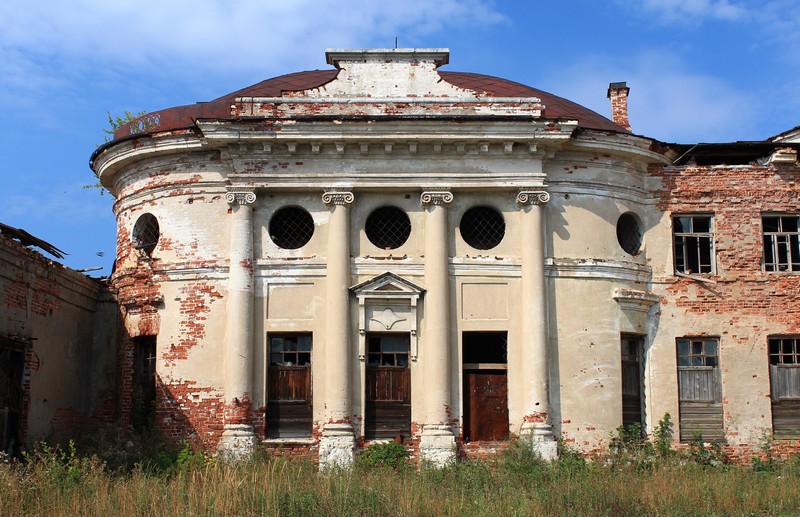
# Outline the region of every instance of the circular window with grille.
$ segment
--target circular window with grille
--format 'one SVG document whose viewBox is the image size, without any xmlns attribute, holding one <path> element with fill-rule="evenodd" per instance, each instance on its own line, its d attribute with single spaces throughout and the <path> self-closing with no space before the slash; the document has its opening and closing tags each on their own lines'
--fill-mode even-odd
<svg viewBox="0 0 800 517">
<path fill-rule="evenodd" d="M 149 213 L 145 213 L 138 218 L 133 228 L 132 235 L 132 243 L 134 248 L 141 250 L 148 256 L 151 256 L 158 242 L 160 235 L 159 223 L 156 217 Z"/>
<path fill-rule="evenodd" d="M 499 245 L 505 234 L 505 222 L 501 213 L 493 208 L 484 206 L 470 208 L 463 215 L 459 227 L 462 237 L 467 244 L 475 249 L 484 250 L 491 249 Z"/>
<path fill-rule="evenodd" d="M 395 207 L 388 206 L 375 209 L 366 220 L 365 231 L 369 241 L 377 247 L 386 250 L 395 249 L 401 246 L 408 240 L 411 230 L 411 224 L 408 216 L 404 211 Z"/>
<path fill-rule="evenodd" d="M 297 249 L 308 243 L 313 235 L 314 231 L 314 222 L 312 216 L 304 209 L 297 207 L 284 207 L 275 212 L 272 217 L 269 224 L 269 234 L 272 241 L 279 247 L 283 249 Z"/>
<path fill-rule="evenodd" d="M 642 243 L 642 233 L 641 226 L 637 217 L 632 213 L 628 212 L 621 215 L 617 223 L 616 230 L 618 242 L 624 251 L 632 255 L 638 254 Z"/>
</svg>

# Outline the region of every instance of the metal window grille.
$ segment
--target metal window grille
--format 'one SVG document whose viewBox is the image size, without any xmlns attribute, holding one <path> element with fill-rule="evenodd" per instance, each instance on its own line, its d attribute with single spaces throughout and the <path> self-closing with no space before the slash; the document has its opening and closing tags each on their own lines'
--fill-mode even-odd
<svg viewBox="0 0 800 517">
<path fill-rule="evenodd" d="M 365 226 L 365 230 L 368 240 L 377 247 L 386 250 L 399 248 L 408 240 L 411 230 L 411 223 L 406 213 L 399 208 L 387 206 L 376 209 L 368 216 Z"/>
<path fill-rule="evenodd" d="M 624 251 L 632 255 L 637 254 L 641 248 L 642 240 L 642 231 L 637 219 L 633 214 L 625 213 L 620 216 L 617 223 L 616 230 L 618 242 Z"/>
<path fill-rule="evenodd" d="M 772 337 L 768 339 L 769 347 L 769 354 L 770 364 L 795 364 L 800 365 L 800 337 Z"/>
<path fill-rule="evenodd" d="M 137 219 L 133 229 L 132 236 L 133 246 L 138 249 L 141 249 L 147 256 L 151 256 L 159 240 L 160 234 L 160 230 L 158 221 L 156 217 L 149 213 L 145 213 Z"/>
<path fill-rule="evenodd" d="M 713 273 L 713 244 L 712 217 L 699 215 L 691 216 L 687 215 L 673 216 L 673 235 L 675 268 L 677 272 L 688 274 L 697 273 Z"/>
<path fill-rule="evenodd" d="M 470 208 L 463 214 L 459 227 L 462 237 L 467 244 L 475 249 L 484 250 L 492 249 L 500 244 L 505 234 L 505 222 L 501 213 L 493 208 L 484 206 Z"/>
<path fill-rule="evenodd" d="M 280 209 L 272 216 L 269 226 L 269 232 L 271 240 L 279 247 L 283 249 L 297 249 L 307 244 L 313 235 L 314 231 L 314 224 L 312 216 L 304 209 L 297 207 L 286 207 Z"/>
<path fill-rule="evenodd" d="M 771 272 L 800 271 L 800 230 L 798 226 L 799 216 L 763 216 L 762 220 L 764 249 L 764 270 Z"/>
</svg>

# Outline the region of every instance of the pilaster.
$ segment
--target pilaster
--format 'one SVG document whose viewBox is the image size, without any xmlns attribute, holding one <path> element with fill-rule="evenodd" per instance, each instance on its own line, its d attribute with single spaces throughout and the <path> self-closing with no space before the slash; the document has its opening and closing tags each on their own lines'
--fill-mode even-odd
<svg viewBox="0 0 800 517">
<path fill-rule="evenodd" d="M 230 205 L 229 231 L 231 237 L 229 255 L 229 269 L 226 314 L 226 337 L 224 349 L 224 428 L 217 454 L 226 460 L 235 461 L 247 458 L 255 451 L 257 442 L 252 423 L 252 408 L 251 395 L 252 391 L 253 333 L 253 248 L 252 207 L 256 200 L 255 192 L 250 188 L 230 187 L 226 195 L 226 200 Z"/>
<path fill-rule="evenodd" d="M 328 228 L 327 268 L 326 283 L 325 390 L 325 420 L 320 444 L 319 457 L 321 469 L 350 466 L 354 459 L 355 440 L 352 423 L 351 394 L 352 366 L 350 340 L 350 248 L 349 208 L 354 201 L 354 194 L 348 190 L 332 189 L 323 193 L 322 200 L 331 210 Z"/>
<path fill-rule="evenodd" d="M 524 419 L 521 429 L 521 436 L 531 441 L 531 446 L 545 461 L 557 458 L 557 449 L 551 422 L 549 395 L 549 349 L 547 327 L 547 299 L 544 264 L 545 258 L 545 228 L 544 207 L 551 197 L 546 190 L 523 189 L 518 192 L 516 200 L 521 210 L 521 233 L 522 269 L 521 289 L 522 355 L 523 373 L 525 381 L 524 404 Z"/>
<path fill-rule="evenodd" d="M 455 440 L 452 428 L 451 395 L 450 389 L 452 374 L 450 367 L 451 338 L 450 333 L 450 293 L 447 209 L 454 196 L 448 189 L 423 189 L 420 200 L 425 212 L 425 279 L 426 297 L 424 303 L 424 324 L 420 354 L 424 379 L 425 405 L 420 442 L 420 459 L 436 466 L 442 466 L 455 461 Z"/>
</svg>

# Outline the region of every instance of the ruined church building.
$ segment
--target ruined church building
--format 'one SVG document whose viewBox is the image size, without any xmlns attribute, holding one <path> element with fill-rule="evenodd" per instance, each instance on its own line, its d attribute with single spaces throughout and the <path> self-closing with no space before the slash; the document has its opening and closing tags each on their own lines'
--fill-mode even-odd
<svg viewBox="0 0 800 517">
<path fill-rule="evenodd" d="M 800 292 L 798 128 L 763 141 L 722 144 L 668 144 L 630 132 L 626 83 L 610 84 L 611 119 L 555 95 L 497 77 L 440 70 L 449 60 L 448 49 L 334 49 L 325 53 L 332 68 L 276 77 L 211 101 L 153 112 L 123 127 L 92 155 L 92 167 L 114 197 L 118 228 L 116 266 L 110 282 L 120 309 L 113 395 L 118 420 L 151 426 L 174 439 L 190 436 L 223 455 L 239 459 L 262 447 L 310 453 L 324 465 L 349 465 L 360 448 L 377 440 L 400 440 L 421 460 L 439 465 L 521 435 L 545 458 L 555 458 L 557 437 L 587 453 L 605 450 L 613 430 L 638 422 L 648 434 L 667 412 L 679 428 L 674 441 L 722 442 L 732 454 L 748 455 L 767 432 L 785 452 L 800 448 Z"/>
</svg>

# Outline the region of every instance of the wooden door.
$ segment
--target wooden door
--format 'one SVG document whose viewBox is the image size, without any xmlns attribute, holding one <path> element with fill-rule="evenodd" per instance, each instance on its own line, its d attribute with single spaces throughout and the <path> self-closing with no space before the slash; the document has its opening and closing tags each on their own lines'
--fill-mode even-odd
<svg viewBox="0 0 800 517">
<path fill-rule="evenodd" d="M 385 439 L 410 436 L 411 409 L 410 402 L 410 372 L 408 366 L 375 366 L 366 368 L 366 392 L 365 439 Z"/>
<path fill-rule="evenodd" d="M 505 440 L 509 436 L 507 373 L 505 369 L 491 369 L 489 370 L 465 370 L 463 375 L 464 411 L 464 441 L 482 441 Z"/>
</svg>

